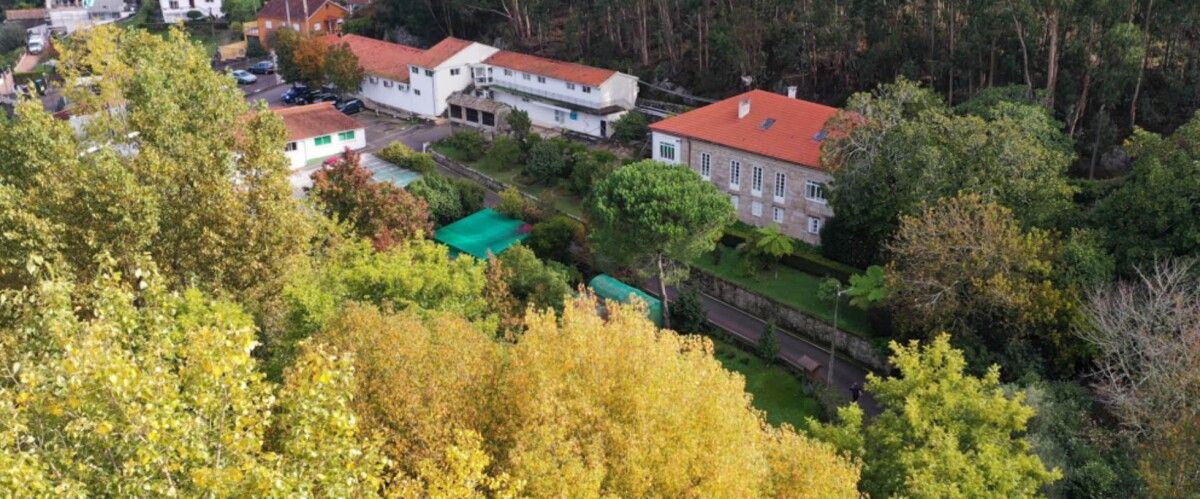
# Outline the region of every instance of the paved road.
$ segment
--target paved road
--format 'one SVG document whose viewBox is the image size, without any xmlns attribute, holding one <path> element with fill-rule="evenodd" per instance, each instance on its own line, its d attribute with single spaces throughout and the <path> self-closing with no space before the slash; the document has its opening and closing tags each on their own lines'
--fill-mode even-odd
<svg viewBox="0 0 1200 499">
<path fill-rule="evenodd" d="M 765 325 L 764 321 L 733 306 L 702 293 L 702 301 L 707 313 L 709 322 L 737 336 L 749 345 L 756 345 Z M 828 346 L 819 346 L 790 332 L 781 330 L 779 337 L 781 355 L 797 358 L 803 355 L 820 362 L 821 366 L 815 375 L 822 383 L 826 378 L 829 355 Z M 834 367 L 834 383 L 848 398 L 850 386 L 864 383 L 868 371 L 840 356 Z M 864 393 L 858 402 L 868 416 L 880 413 L 880 407 L 869 393 Z M 659 296 L 657 278 L 652 278 L 643 288 L 655 296 Z M 678 296 L 677 290 L 669 286 L 667 292 L 672 300 Z"/>
</svg>

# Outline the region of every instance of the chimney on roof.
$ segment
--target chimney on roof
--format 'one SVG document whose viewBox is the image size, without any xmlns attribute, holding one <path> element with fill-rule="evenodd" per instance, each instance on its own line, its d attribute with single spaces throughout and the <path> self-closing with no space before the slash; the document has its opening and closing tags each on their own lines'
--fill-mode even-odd
<svg viewBox="0 0 1200 499">
<path fill-rule="evenodd" d="M 790 98 L 795 99 L 798 87 L 796 86 L 788 86 L 787 89 L 787 97 Z"/>
<path fill-rule="evenodd" d="M 748 115 L 750 111 L 751 107 L 751 101 L 749 97 L 746 97 L 739 102 L 738 113 L 738 118 L 741 119 Z"/>
</svg>

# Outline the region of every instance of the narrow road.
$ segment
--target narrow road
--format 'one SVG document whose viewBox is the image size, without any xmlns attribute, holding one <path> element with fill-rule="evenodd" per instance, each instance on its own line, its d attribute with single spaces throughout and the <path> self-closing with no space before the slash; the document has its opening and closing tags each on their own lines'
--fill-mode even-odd
<svg viewBox="0 0 1200 499">
<path fill-rule="evenodd" d="M 706 294 L 700 293 L 710 323 L 727 331 L 751 345 L 757 345 L 765 324 L 763 320 Z M 820 362 L 821 366 L 814 375 L 823 383 L 827 376 L 829 353 L 827 346 L 819 346 L 789 331 L 778 329 L 781 356 L 798 358 L 802 355 Z M 834 368 L 834 384 L 848 398 L 850 387 L 855 384 L 865 384 L 867 370 L 851 362 L 839 355 Z M 877 415 L 882 409 L 869 393 L 864 392 L 858 402 L 868 416 Z M 658 283 L 656 278 L 651 278 L 643 289 L 658 297 Z M 677 299 L 678 291 L 673 287 L 668 287 L 667 292 L 671 300 Z"/>
</svg>

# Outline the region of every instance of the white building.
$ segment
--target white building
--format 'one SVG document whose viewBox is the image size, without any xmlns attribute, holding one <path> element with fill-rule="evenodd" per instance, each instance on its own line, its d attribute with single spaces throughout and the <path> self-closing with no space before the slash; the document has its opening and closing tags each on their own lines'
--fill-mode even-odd
<svg viewBox="0 0 1200 499">
<path fill-rule="evenodd" d="M 172 23 L 183 20 L 188 20 L 187 12 L 196 11 L 206 17 L 223 18 L 222 4 L 222 0 L 159 0 L 163 19 L 166 23 Z"/>
<path fill-rule="evenodd" d="M 46 16 L 53 30 L 58 33 L 69 34 L 81 29 L 100 24 L 109 23 L 130 16 L 134 13 L 133 6 L 121 0 L 46 0 Z"/>
<path fill-rule="evenodd" d="M 638 91 L 637 78 L 620 72 L 500 50 L 480 43 L 448 38 L 427 50 L 422 50 L 354 35 L 324 38 L 330 44 L 347 44 L 359 59 L 366 75 L 358 94 L 369 106 L 430 117 L 447 115 L 453 120 L 485 128 L 500 126 L 495 117 L 498 106 L 489 104 L 476 109 L 463 104 L 483 98 L 506 108 L 525 111 L 535 126 L 605 138 L 612 133 L 612 123 L 634 107 Z M 477 99 L 453 99 L 457 104 L 451 105 L 448 101 L 454 94 L 469 94 Z"/>
<path fill-rule="evenodd" d="M 288 132 L 285 150 L 292 170 L 302 168 L 311 162 L 342 153 L 345 149 L 358 150 L 366 146 L 365 127 L 355 119 L 338 111 L 330 101 L 307 105 L 272 109 L 283 121 Z"/>
</svg>

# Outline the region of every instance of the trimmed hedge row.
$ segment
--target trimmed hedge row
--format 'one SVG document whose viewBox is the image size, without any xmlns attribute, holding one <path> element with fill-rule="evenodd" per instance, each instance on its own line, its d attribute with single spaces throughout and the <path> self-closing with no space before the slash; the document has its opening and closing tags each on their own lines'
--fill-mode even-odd
<svg viewBox="0 0 1200 499">
<path fill-rule="evenodd" d="M 780 263 L 805 273 L 822 277 L 831 277 L 847 283 L 851 276 L 862 273 L 862 270 L 826 258 L 816 253 L 814 247 L 806 243 L 800 242 L 800 248 L 791 254 L 781 258 Z M 719 241 L 723 246 L 736 247 L 750 239 L 753 228 L 738 223 L 729 228 Z"/>
</svg>

